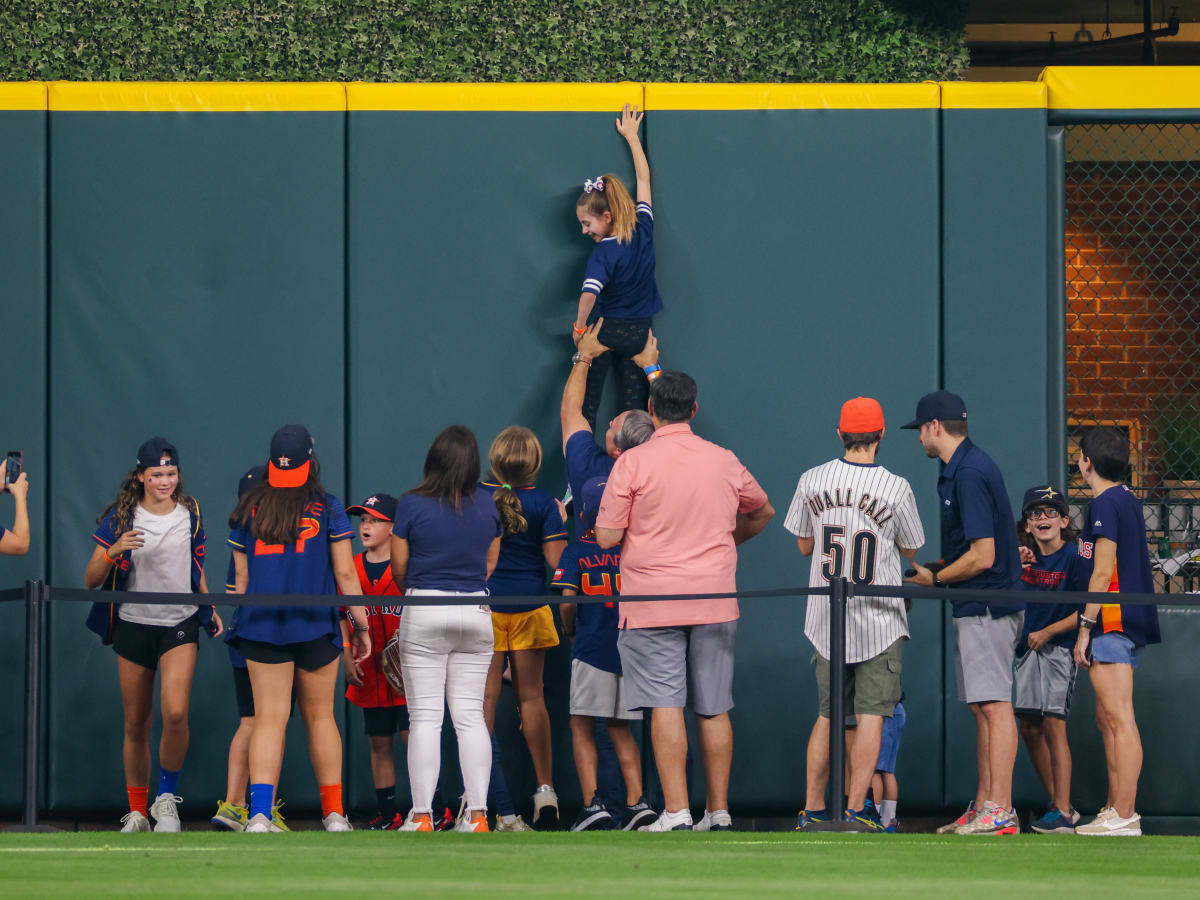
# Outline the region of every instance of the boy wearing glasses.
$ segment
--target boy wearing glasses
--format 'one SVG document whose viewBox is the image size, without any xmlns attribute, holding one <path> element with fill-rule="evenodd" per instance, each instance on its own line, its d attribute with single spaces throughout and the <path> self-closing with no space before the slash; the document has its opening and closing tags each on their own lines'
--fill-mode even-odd
<svg viewBox="0 0 1200 900">
<path fill-rule="evenodd" d="M 1082 605 L 1034 602 L 1027 605 L 1021 635 L 1017 644 L 1014 676 L 1016 713 L 1027 750 L 1051 802 L 1045 814 L 1030 825 L 1037 833 L 1072 833 L 1079 818 L 1070 801 L 1072 760 L 1065 726 L 1077 673 L 1072 654 Z M 1078 534 L 1070 523 L 1065 495 L 1048 484 L 1026 490 L 1017 531 L 1024 568 L 1018 587 L 1033 591 L 1085 591 L 1091 574 L 1090 560 L 1078 552 Z"/>
</svg>

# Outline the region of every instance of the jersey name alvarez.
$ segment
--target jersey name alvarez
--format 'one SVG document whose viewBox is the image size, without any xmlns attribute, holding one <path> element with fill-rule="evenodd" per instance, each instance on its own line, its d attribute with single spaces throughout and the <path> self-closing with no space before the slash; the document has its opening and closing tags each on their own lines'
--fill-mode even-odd
<svg viewBox="0 0 1200 900">
<path fill-rule="evenodd" d="M 784 525 L 796 536 L 815 540 L 808 585 L 815 587 L 827 585 L 833 578 L 846 577 L 856 584 L 895 585 L 901 584 L 902 565 L 897 545 L 910 549 L 920 548 L 926 540 L 909 482 L 879 465 L 854 463 L 838 458 L 802 474 Z M 883 653 L 894 642 L 909 635 L 903 599 L 854 597 L 848 602 L 846 659 L 850 663 L 862 662 Z M 811 596 L 807 601 L 805 634 L 822 657 L 828 659 L 829 598 Z"/>
</svg>

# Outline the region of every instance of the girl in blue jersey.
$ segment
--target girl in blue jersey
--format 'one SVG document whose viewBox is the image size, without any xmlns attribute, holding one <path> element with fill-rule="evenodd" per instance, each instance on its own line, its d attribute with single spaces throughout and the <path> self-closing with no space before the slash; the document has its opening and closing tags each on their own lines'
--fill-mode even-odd
<svg viewBox="0 0 1200 900">
<path fill-rule="evenodd" d="M 325 831 L 352 830 L 344 815 L 341 790 L 342 744 L 334 716 L 335 687 L 343 647 L 337 605 L 322 606 L 239 606 L 229 642 L 247 661 L 256 719 L 249 745 L 250 805 L 246 833 L 279 831 L 270 820 L 293 689 L 308 733 L 310 754 L 320 793 Z M 274 433 L 265 481 L 242 496 L 230 520 L 236 592 L 247 594 L 336 594 L 361 596 L 350 543 L 353 532 L 341 501 L 322 487 L 311 435 L 302 425 L 288 425 Z M 364 606 L 348 607 L 354 626 L 352 640 L 357 661 L 366 659 L 371 651 Z"/>
<path fill-rule="evenodd" d="M 542 447 L 533 432 L 522 426 L 509 426 L 496 437 L 489 450 L 490 479 L 480 486 L 492 495 L 502 520 L 503 534 L 498 563 L 487 584 L 491 597 L 547 595 L 548 568 L 554 571 L 567 543 L 566 526 L 555 498 L 534 485 L 542 463 Z M 495 638 L 494 653 L 488 677 L 487 710 L 489 729 L 495 733 L 495 712 L 506 662 L 511 665 L 512 679 L 520 710 L 522 732 L 529 748 L 538 784 L 534 799 L 534 827 L 553 828 L 558 826 L 557 797 L 553 787 L 550 723 L 543 696 L 543 672 L 546 650 L 560 643 L 549 605 L 505 604 L 494 600 L 492 616 Z"/>
<path fill-rule="evenodd" d="M 618 411 L 647 408 L 648 392 L 646 377 L 632 358 L 644 348 L 654 316 L 664 307 L 656 282 L 649 164 L 637 133 L 644 114 L 626 104 L 615 126 L 629 144 L 636 176 L 636 207 L 621 179 L 611 173 L 586 182 L 575 209 L 583 233 L 596 243 L 586 269 L 573 330 L 576 344 L 589 324 L 603 317 L 599 340 L 612 351 L 591 361 L 582 411 L 594 434 L 604 382 L 611 367 L 615 372 L 620 391 Z"/>
<path fill-rule="evenodd" d="M 400 498 L 396 511 L 390 555 L 393 579 L 408 597 L 471 596 L 480 600 L 462 605 L 406 605 L 397 631 L 410 724 L 407 756 L 414 808 L 400 831 L 433 832 L 432 804 L 440 770 L 443 711 L 448 704 L 458 739 L 460 766 L 464 781 L 464 806 L 455 830 L 465 832 L 487 832 L 487 797 L 492 751 L 484 716 L 484 697 L 493 640 L 490 611 L 486 603 L 486 583 L 499 555 L 500 529 L 498 509 L 476 485 L 480 472 L 479 448 L 472 432 L 463 426 L 449 426 L 436 437 L 426 457 L 423 482 Z"/>
<path fill-rule="evenodd" d="M 116 650 L 124 716 L 123 756 L 130 812 L 123 818 L 122 832 L 150 831 L 149 817 L 155 818 L 155 832 L 180 832 L 178 781 L 189 743 L 188 714 L 200 627 L 207 627 L 211 635 L 221 632 L 221 620 L 211 605 L 198 606 L 182 596 L 178 604 L 94 603 L 86 624 Z M 177 449 L 165 438 L 152 438 L 139 448 L 135 467 L 125 478 L 116 497 L 100 517 L 93 538 L 97 544 L 83 576 L 87 587 L 115 591 L 166 593 L 208 593 L 203 571 L 205 535 L 198 503 L 183 492 Z M 163 727 L 159 750 L 160 778 L 156 801 L 148 807 L 149 743 L 155 673 L 161 671 L 160 709 Z"/>
</svg>

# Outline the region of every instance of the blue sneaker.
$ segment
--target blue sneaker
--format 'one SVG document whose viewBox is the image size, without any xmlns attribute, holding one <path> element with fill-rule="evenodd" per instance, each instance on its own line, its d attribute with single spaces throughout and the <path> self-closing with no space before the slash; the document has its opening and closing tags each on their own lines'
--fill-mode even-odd
<svg viewBox="0 0 1200 900">
<path fill-rule="evenodd" d="M 843 822 L 856 824 L 858 830 L 864 833 L 882 833 L 884 828 L 878 814 L 871 805 L 867 805 L 861 810 L 845 810 L 843 817 Z"/>
<path fill-rule="evenodd" d="M 1071 818 L 1063 814 L 1056 808 L 1051 807 L 1042 817 L 1031 823 L 1030 827 L 1035 832 L 1042 834 L 1074 834 L 1074 827 Z"/>
<path fill-rule="evenodd" d="M 795 831 L 802 831 L 807 830 L 808 825 L 813 822 L 822 823 L 827 823 L 832 821 L 831 814 L 826 810 L 810 811 L 802 810 L 798 813 Z"/>
<path fill-rule="evenodd" d="M 899 833 L 900 829 L 900 823 L 895 819 L 894 819 L 883 829 L 884 833 L 892 834 Z"/>
</svg>

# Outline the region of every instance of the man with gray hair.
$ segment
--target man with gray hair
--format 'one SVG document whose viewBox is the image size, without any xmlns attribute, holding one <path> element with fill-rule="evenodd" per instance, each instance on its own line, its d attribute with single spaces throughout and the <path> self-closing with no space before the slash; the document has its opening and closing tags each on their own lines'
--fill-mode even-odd
<svg viewBox="0 0 1200 900">
<path fill-rule="evenodd" d="M 577 342 L 577 351 L 572 360 L 572 368 L 563 393 L 560 414 L 566 470 L 572 497 L 579 498 L 585 483 L 593 477 L 607 477 L 621 453 L 648 440 L 654 431 L 654 425 L 647 410 L 624 410 L 612 418 L 606 431 L 603 448 L 599 447 L 593 437 L 592 430 L 582 412 L 587 375 L 592 361 L 609 350 L 599 342 L 597 335 L 603 322 L 602 318 L 586 330 Z M 632 358 L 642 369 L 649 369 L 648 378 L 659 374 L 657 340 L 651 331 L 643 351 Z M 580 536 L 586 529 L 578 516 L 579 504 L 577 500 L 576 533 Z"/>
</svg>

